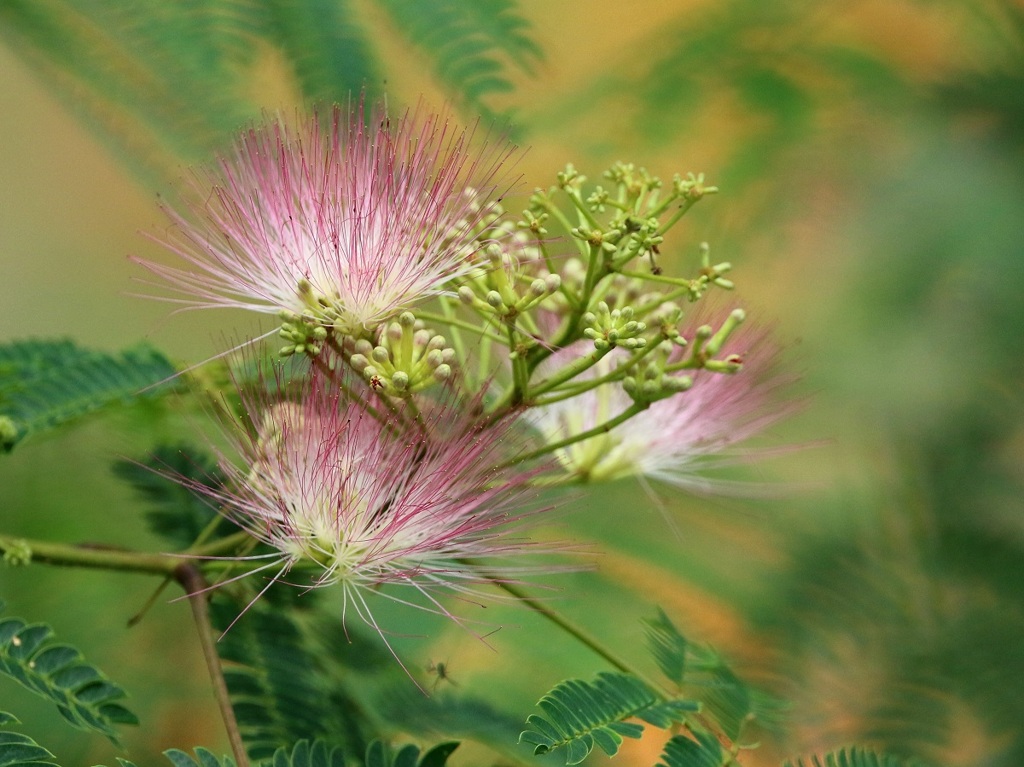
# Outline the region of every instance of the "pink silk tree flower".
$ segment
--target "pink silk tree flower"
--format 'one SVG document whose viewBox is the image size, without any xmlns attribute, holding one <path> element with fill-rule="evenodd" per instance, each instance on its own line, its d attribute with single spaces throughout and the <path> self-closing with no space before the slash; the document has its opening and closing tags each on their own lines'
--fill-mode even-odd
<svg viewBox="0 0 1024 767">
<path fill-rule="evenodd" d="M 554 454 L 564 471 L 583 481 L 605 481 L 634 476 L 656 480 L 697 492 L 744 491 L 744 483 L 723 481 L 706 475 L 705 471 L 744 460 L 736 446 L 782 418 L 794 409 L 774 396 L 786 380 L 773 369 L 777 349 L 766 334 L 743 324 L 728 340 L 718 357 L 742 364 L 738 372 L 726 373 L 700 369 L 665 374 L 692 377 L 691 387 L 651 403 L 649 407 L 608 431 L 557 449 Z M 596 428 L 627 410 L 634 402 L 619 383 L 606 383 L 572 398 L 531 410 L 535 425 L 550 445 Z M 615 349 L 584 374 L 582 381 L 607 374 L 631 356 L 625 350 Z M 555 354 L 546 367 L 553 369 L 593 350 L 593 345 L 581 341 Z M 667 365 L 681 361 L 688 351 L 678 348 L 668 356 Z"/>
<path fill-rule="evenodd" d="M 337 385 L 316 373 L 299 383 L 297 393 L 282 381 L 257 387 L 258 395 L 243 394 L 243 402 L 257 428 L 248 433 L 229 433 L 243 465 L 221 458 L 228 481 L 222 489 L 193 488 L 208 495 L 228 518 L 275 550 L 264 569 L 278 568 L 274 581 L 287 575 L 289 583 L 317 587 L 337 584 L 344 588 L 346 611 L 349 607 L 380 632 L 366 600 L 366 590 L 389 584 L 408 586 L 420 594 L 417 606 L 455 618 L 437 599 L 441 592 L 454 592 L 478 601 L 477 586 L 496 580 L 514 583 L 528 573 L 558 569 L 520 563 L 528 556 L 550 553 L 559 545 L 532 543 L 524 534 L 541 510 L 532 505 L 530 481 L 538 471 L 508 467 L 510 445 L 519 443 L 509 433 L 511 421 L 480 427 L 449 402 L 420 407 L 415 417 L 403 418 L 401 411 L 373 410 L 341 393 Z M 386 589 L 381 594 L 406 604 L 407 600 Z"/>
<path fill-rule="evenodd" d="M 180 211 L 163 206 L 172 224 L 164 234 L 150 237 L 186 261 L 182 268 L 135 258 L 181 297 L 166 299 L 191 307 L 234 307 L 281 315 L 290 321 L 300 318 L 350 336 L 374 328 L 409 306 L 445 291 L 447 281 L 471 267 L 482 245 L 475 237 L 495 206 L 488 200 L 504 191 L 502 179 L 516 149 L 505 141 L 475 142 L 473 132 L 456 129 L 445 115 L 427 114 L 423 107 L 394 120 L 381 109 L 365 110 L 361 101 L 357 107 L 333 107 L 324 122 L 316 112 L 292 127 L 275 118 L 240 135 L 231 153 L 193 175 Z"/>
</svg>

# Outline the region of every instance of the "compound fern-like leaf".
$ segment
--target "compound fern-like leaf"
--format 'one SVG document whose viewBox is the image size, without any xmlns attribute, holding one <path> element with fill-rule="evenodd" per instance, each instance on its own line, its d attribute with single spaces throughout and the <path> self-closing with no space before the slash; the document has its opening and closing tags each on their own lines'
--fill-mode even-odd
<svg viewBox="0 0 1024 767">
<path fill-rule="evenodd" d="M 865 749 L 853 747 L 834 751 L 821 756 L 817 755 L 804 759 L 799 759 L 795 762 L 787 761 L 783 767 L 925 767 L 924 763 L 916 759 L 906 760 L 889 754 L 879 753 Z"/>
<path fill-rule="evenodd" d="M 139 398 L 160 396 L 175 388 L 170 380 L 176 373 L 174 366 L 161 354 L 150 346 L 140 345 L 116 355 L 84 349 L 67 340 L 52 341 L 17 341 L 0 346 L 0 450 L 9 451 L 24 437 L 59 425 L 114 403 L 127 403 Z"/>
<path fill-rule="evenodd" d="M 0 4 L 0 38 L 30 62 L 36 74 L 61 95 L 97 133 L 158 183 L 172 177 L 180 158 L 203 159 L 256 110 L 246 91 L 249 70 L 262 48 L 258 42 L 267 36 L 262 5 L 258 0 L 211 0 L 201 3 L 126 3 L 115 0 L 92 0 L 86 3 L 40 2 L 33 0 L 13 0 Z"/>
<path fill-rule="evenodd" d="M 194 489 L 200 486 L 218 490 L 225 482 L 224 476 L 211 457 L 190 445 L 158 447 L 142 461 L 118 460 L 113 467 L 114 474 L 129 484 L 149 505 L 146 515 L 150 528 L 180 548 L 192 545 L 218 515 L 205 497 Z M 237 529 L 230 521 L 220 517 L 221 521 L 214 529 L 212 538 L 229 534 Z"/>
<path fill-rule="evenodd" d="M 78 729 L 102 733 L 117 745 L 118 739 L 114 724 L 138 724 L 137 717 L 118 702 L 126 696 L 124 690 L 112 682 L 96 668 L 84 662 L 79 651 L 68 645 L 52 643 L 53 630 L 45 624 L 27 624 L 19 618 L 0 619 L 0 674 L 10 677 L 32 692 L 54 703 L 65 720 Z"/>
<path fill-rule="evenodd" d="M 345 754 L 342 748 L 330 745 L 322 740 L 300 740 L 292 748 L 282 747 L 275 751 L 272 758 L 263 763 L 264 767 L 345 767 L 346 761 Z"/>
<path fill-rule="evenodd" d="M 0 767 L 44 767 L 48 765 L 58 765 L 53 754 L 26 735 L 7 731 L 0 731 Z M 18 719 L 8 712 L 0 711 L 0 726 L 19 723 Z"/>
<path fill-rule="evenodd" d="M 445 767 L 449 756 L 461 745 L 457 742 L 448 742 L 442 743 L 432 748 L 422 755 L 420 749 L 412 744 L 407 744 L 396 750 L 383 741 L 376 740 L 368 745 L 363 767 Z"/>
<path fill-rule="evenodd" d="M 570 680 L 560 683 L 537 703 L 546 716 L 532 715 L 526 721 L 532 728 L 520 734 L 520 741 L 534 745 L 534 754 L 540 755 L 558 748 L 566 748 L 565 764 L 572 765 L 582 762 L 596 746 L 610 756 L 616 754 L 624 737 L 638 738 L 645 728 L 642 724 L 623 721 L 633 717 L 659 727 L 667 727 L 673 722 L 681 722 L 686 715 L 699 709 L 697 702 L 682 699 L 663 701 L 645 684 L 635 677 L 623 674 L 602 672 L 592 684 L 581 680 Z"/>
<path fill-rule="evenodd" d="M 344 102 L 379 80 L 364 32 L 351 9 L 349 0 L 269 0 L 266 6 L 271 19 L 270 31 L 278 45 L 283 49 L 307 100 L 311 102 Z"/>
<path fill-rule="evenodd" d="M 722 749 L 716 738 L 708 732 L 698 730 L 694 732 L 695 739 L 682 735 L 673 736 L 666 744 L 657 767 L 719 767 L 722 763 Z"/>
<path fill-rule="evenodd" d="M 766 727 L 777 723 L 779 706 L 769 695 L 751 688 L 740 680 L 721 657 L 713 649 L 688 642 L 664 612 L 660 609 L 654 619 L 644 621 L 650 650 L 660 669 L 669 680 L 692 696 L 704 706 L 705 712 L 713 718 L 730 738 L 737 739 L 743 726 L 753 717 Z"/>
<path fill-rule="evenodd" d="M 659 608 L 657 618 L 643 621 L 647 632 L 647 639 L 651 652 L 661 671 L 670 681 L 677 685 L 682 684 L 686 669 L 686 654 L 688 643 L 662 609 Z"/>
<path fill-rule="evenodd" d="M 163 752 L 174 767 L 236 767 L 236 763 L 231 757 L 225 756 L 219 759 L 210 751 L 201 747 L 195 747 L 195 759 L 185 752 L 178 749 L 170 749 Z"/>
<path fill-rule="evenodd" d="M 342 745 L 350 755 L 361 755 L 365 747 L 358 706 L 339 689 L 330 689 L 304 630 L 293 617 L 294 608 L 270 604 L 275 600 L 269 591 L 234 623 L 217 645 L 224 664 L 224 674 L 238 722 L 251 757 L 256 760 L 270 757 L 280 747 L 289 747 L 303 739 L 316 738 Z M 211 604 L 215 625 L 224 630 L 238 615 L 239 606 L 216 600 Z M 310 705 L 310 701 L 329 701 L 329 705 Z M 296 591 L 285 585 L 285 593 Z"/>
<path fill-rule="evenodd" d="M 509 72 L 509 63 L 529 73 L 533 63 L 541 59 L 541 50 L 529 34 L 530 24 L 517 10 L 515 0 L 482 0 L 472 3 L 444 0 L 425 3 L 418 0 L 380 0 L 394 22 L 417 48 L 433 59 L 435 74 L 443 84 L 471 109 L 487 116 L 494 116 L 485 100 L 488 96 L 513 90 Z"/>
</svg>

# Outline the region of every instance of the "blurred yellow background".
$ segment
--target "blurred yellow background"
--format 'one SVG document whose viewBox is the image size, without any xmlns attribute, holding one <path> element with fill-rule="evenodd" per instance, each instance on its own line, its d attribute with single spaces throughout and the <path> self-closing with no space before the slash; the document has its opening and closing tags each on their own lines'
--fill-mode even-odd
<svg viewBox="0 0 1024 767">
<path fill-rule="evenodd" d="M 1024 672 L 1024 510 L 1021 370 L 1024 357 L 1024 6 L 1019 2 L 913 2 L 909 0 L 580 3 L 525 1 L 517 5 L 543 55 L 528 71 L 505 62 L 512 91 L 467 104 L 384 3 L 361 0 L 351 10 L 378 64 L 369 88 L 400 104 L 454 100 L 466 115 L 508 111 L 528 152 L 519 167 L 523 197 L 570 161 L 595 180 L 613 160 L 636 161 L 662 176 L 701 170 L 723 190 L 693 210 L 663 249 L 681 275 L 693 269 L 701 240 L 734 266 L 738 303 L 776 329 L 807 405 L 763 443 L 805 446 L 743 473 L 778 488 L 769 498 L 666 498 L 667 520 L 653 506 L 639 524 L 621 517 L 636 505 L 637 487 L 617 484 L 566 523 L 605 552 L 596 573 L 560 580 L 559 606 L 624 651 L 640 643 L 640 621 L 661 605 L 690 637 L 715 644 L 751 680 L 792 701 L 788 730 L 743 761 L 748 766 L 859 741 L 921 756 L 941 766 L 1024 764 L 1024 698 L 1015 687 Z M 145 338 L 185 365 L 208 357 L 257 327 L 251 317 L 224 312 L 184 312 L 130 294 L 146 291 L 126 254 L 170 260 L 139 233 L 165 226 L 155 200 L 229 136 L 172 141 L 188 134 L 153 110 L 100 101 L 94 86 L 38 49 L 13 25 L 0 38 L 0 341 L 67 336 L 87 346 L 116 351 Z M 159 604 L 138 628 L 124 627 L 155 585 L 142 578 L 35 568 L 0 570 L 0 593 L 10 613 L 49 623 L 130 691 L 144 727 L 126 737 L 131 759 L 156 764 L 164 747 L 225 747 L 184 603 Z M 144 455 L 154 441 L 130 416 L 91 419 L 0 456 L 0 516 L 5 534 L 158 548 L 137 512 L 141 504 L 109 472 L 114 457 Z M 591 675 L 599 664 L 571 647 L 557 648 L 531 616 L 515 612 L 491 652 L 458 632 L 446 632 L 414 650 L 423 661 L 449 658 L 453 676 L 474 692 L 497 689 L 526 717 L 534 700 L 565 675 Z M 240 117 L 234 128 L 268 110 L 308 106 L 311 95 L 283 52 L 268 44 L 254 50 L 224 90 Z M 69 764 L 111 763 L 114 754 L 103 740 L 50 726 L 53 715 L 0 679 L 0 707 L 17 710 L 31 733 Z M 653 764 L 662 745 L 655 737 L 623 751 L 619 764 Z M 165 412 L 154 421 L 161 440 L 188 435 L 190 425 Z M 135 33 L 95 22 L 107 40 Z M 75 19 L 89 17 L 90 3 L 78 2 Z"/>
</svg>

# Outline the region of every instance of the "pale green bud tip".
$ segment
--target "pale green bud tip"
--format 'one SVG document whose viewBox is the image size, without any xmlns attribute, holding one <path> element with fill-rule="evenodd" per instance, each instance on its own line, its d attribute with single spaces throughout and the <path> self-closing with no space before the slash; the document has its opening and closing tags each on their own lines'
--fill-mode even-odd
<svg viewBox="0 0 1024 767">
<path fill-rule="evenodd" d="M 405 311 L 399 317 L 399 323 L 404 327 L 412 327 L 415 323 L 415 316 L 411 312 Z"/>
<path fill-rule="evenodd" d="M 471 288 L 467 286 L 463 286 L 458 289 L 458 295 L 461 301 L 467 304 L 472 304 L 475 297 Z"/>
<path fill-rule="evenodd" d="M 492 290 L 487 293 L 486 300 L 489 305 L 495 308 L 500 308 L 503 304 L 501 296 L 498 292 Z"/>
<path fill-rule="evenodd" d="M 354 346 L 354 353 L 365 356 L 369 356 L 372 352 L 373 346 L 367 339 L 359 339 Z"/>
<path fill-rule="evenodd" d="M 662 385 L 667 391 L 676 392 L 676 393 L 685 391 L 692 387 L 693 383 L 692 377 L 688 376 L 666 376 L 663 380 Z"/>
<path fill-rule="evenodd" d="M 446 364 L 442 364 L 433 370 L 432 375 L 438 382 L 442 382 L 450 378 L 452 371 L 451 367 Z"/>
<path fill-rule="evenodd" d="M 7 450 L 11 448 L 17 439 L 19 434 L 19 430 L 15 421 L 8 416 L 0 416 L 0 448 Z"/>
<path fill-rule="evenodd" d="M 323 341 L 327 339 L 328 335 L 327 329 L 322 326 L 318 326 L 313 329 L 311 336 L 318 341 Z"/>
<path fill-rule="evenodd" d="M 379 346 L 374 348 L 371 354 L 373 360 L 379 363 L 385 363 L 389 361 L 390 357 L 388 350 L 383 347 Z"/>
<path fill-rule="evenodd" d="M 25 566 L 31 563 L 32 555 L 32 551 L 30 546 L 27 541 L 20 539 L 12 542 L 4 549 L 3 559 L 4 563 L 10 566 Z"/>
<path fill-rule="evenodd" d="M 408 374 L 401 371 L 396 371 L 391 378 L 391 382 L 395 389 L 399 391 L 404 391 L 408 388 L 410 380 Z"/>
<path fill-rule="evenodd" d="M 362 354 L 353 354 L 350 358 L 350 363 L 357 372 L 363 372 L 369 364 L 369 360 Z"/>
</svg>

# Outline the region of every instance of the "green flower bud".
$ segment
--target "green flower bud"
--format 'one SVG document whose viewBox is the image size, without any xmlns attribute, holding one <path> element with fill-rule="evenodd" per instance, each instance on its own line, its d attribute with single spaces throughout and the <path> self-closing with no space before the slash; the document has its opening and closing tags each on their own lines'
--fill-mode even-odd
<svg viewBox="0 0 1024 767">
<path fill-rule="evenodd" d="M 16 422 L 8 416 L 0 415 L 0 450 L 9 451 L 17 440 L 19 435 L 19 429 Z"/>
</svg>

